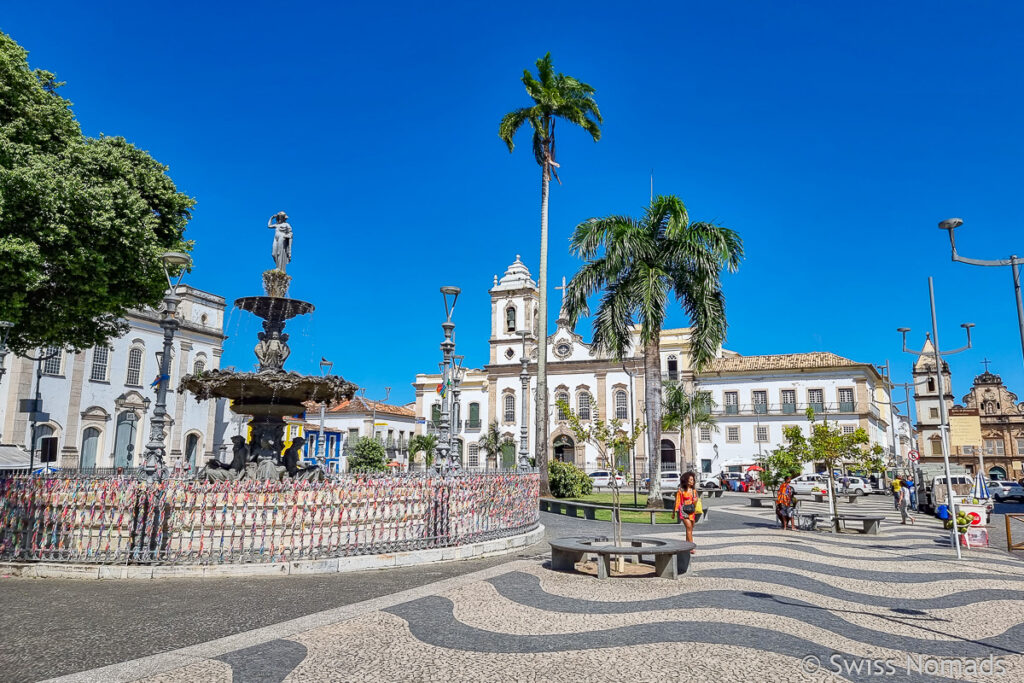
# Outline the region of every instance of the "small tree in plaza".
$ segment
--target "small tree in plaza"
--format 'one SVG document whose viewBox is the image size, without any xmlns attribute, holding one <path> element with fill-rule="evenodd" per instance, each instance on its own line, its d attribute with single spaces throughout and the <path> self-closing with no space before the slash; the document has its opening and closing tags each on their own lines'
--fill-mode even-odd
<svg viewBox="0 0 1024 683">
<path fill-rule="evenodd" d="M 435 456 L 438 440 L 436 434 L 427 434 L 425 435 L 415 435 L 410 439 L 409 444 L 410 462 L 415 462 L 415 457 L 418 452 L 424 452 L 425 464 L 429 468 L 432 464 Z"/>
<path fill-rule="evenodd" d="M 809 437 L 805 436 L 799 427 L 788 427 L 783 432 L 789 443 L 784 449 L 790 456 L 802 463 L 823 463 L 827 470 L 833 530 L 838 533 L 839 528 L 836 492 L 834 472 L 836 468 L 842 465 L 858 467 L 872 471 L 877 470 L 881 460 L 882 447 L 876 444 L 868 447 L 870 440 L 866 431 L 859 427 L 851 433 L 844 433 L 838 423 L 830 424 L 826 419 L 819 423 L 815 421 L 815 414 L 813 408 L 807 408 L 806 415 L 811 424 Z"/>
<path fill-rule="evenodd" d="M 632 433 L 627 433 L 622 420 L 614 419 L 607 421 L 600 419 L 596 406 L 596 401 L 591 394 L 591 403 L 594 416 L 591 420 L 583 421 L 567 402 L 559 400 L 556 404 L 560 412 L 565 415 L 568 426 L 573 433 L 578 443 L 590 443 L 598 450 L 598 465 L 618 470 L 612 464 L 609 453 L 613 457 L 616 452 L 628 451 L 636 444 L 644 430 L 643 421 L 637 420 L 633 426 Z"/>
<path fill-rule="evenodd" d="M 760 478 L 764 485 L 772 490 L 773 496 L 786 476 L 794 477 L 799 475 L 802 470 L 802 462 L 788 447 L 782 447 L 774 450 L 757 462 L 762 468 Z"/>
<path fill-rule="evenodd" d="M 348 466 L 350 471 L 373 471 L 382 472 L 387 470 L 386 452 L 384 446 L 377 440 L 368 436 L 364 436 L 357 442 L 349 459 Z"/>
<path fill-rule="evenodd" d="M 514 440 L 506 436 L 502 435 L 498 422 L 495 420 L 490 423 L 486 432 L 478 442 L 478 446 L 485 454 L 485 459 L 494 455 L 496 466 L 500 466 L 500 458 L 503 448 L 508 445 L 514 445 Z"/>
</svg>

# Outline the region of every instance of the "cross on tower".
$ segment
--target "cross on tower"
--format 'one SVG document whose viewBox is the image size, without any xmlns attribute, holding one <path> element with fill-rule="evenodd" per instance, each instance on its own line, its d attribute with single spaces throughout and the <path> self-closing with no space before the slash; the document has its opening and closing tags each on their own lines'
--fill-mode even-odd
<svg viewBox="0 0 1024 683">
<path fill-rule="evenodd" d="M 562 300 L 563 306 L 565 301 L 566 279 L 563 275 L 561 282 L 562 282 L 561 286 L 556 286 L 554 289 L 561 290 L 562 294 Z"/>
<path fill-rule="evenodd" d="M 988 365 L 992 362 L 986 358 L 981 361 L 981 362 L 985 367 L 986 374 L 989 370 Z"/>
</svg>

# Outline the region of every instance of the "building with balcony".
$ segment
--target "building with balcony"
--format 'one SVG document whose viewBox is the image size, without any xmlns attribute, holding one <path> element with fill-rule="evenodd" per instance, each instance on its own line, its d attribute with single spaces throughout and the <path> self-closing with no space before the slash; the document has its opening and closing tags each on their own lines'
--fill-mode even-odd
<svg viewBox="0 0 1024 683">
<path fill-rule="evenodd" d="M 692 465 L 707 474 L 723 471 L 742 472 L 760 457 L 785 444 L 783 429 L 796 425 L 809 435 L 808 407 L 813 409 L 816 421 L 826 419 L 848 434 L 863 427 L 872 443 L 891 451 L 893 437 L 888 392 L 884 380 L 873 365 L 854 361 L 828 352 L 807 353 L 753 356 L 730 355 L 715 359 L 696 379 L 698 390 L 709 392 L 717 405 L 714 411 L 717 427 L 697 429 L 690 452 L 696 454 Z M 817 469 L 809 463 L 807 472 Z"/>
<path fill-rule="evenodd" d="M 305 433 L 304 460 L 311 462 L 319 461 L 323 457 L 330 469 L 343 471 L 347 469 L 347 458 L 360 438 L 370 436 L 378 440 L 385 448 L 388 460 L 400 462 L 407 469 L 409 462 L 408 442 L 416 432 L 416 418 L 412 407 L 394 405 L 370 400 L 357 396 L 349 400 L 338 403 L 328 408 L 324 415 L 324 453 L 319 452 L 319 407 L 314 404 L 308 405 L 305 417 Z"/>
<path fill-rule="evenodd" d="M 111 341 L 109 346 L 82 350 L 44 349 L 42 355 L 54 355 L 40 364 L 27 358 L 8 356 L 8 371 L 0 385 L 0 442 L 29 450 L 32 430 L 28 414 L 20 411 L 19 400 L 35 397 L 37 382 L 47 420 L 36 425 L 36 450 L 56 448 L 58 467 L 73 469 L 137 467 L 150 431 L 149 422 L 163 347 L 162 312 L 147 308 L 129 312 L 125 319 L 130 328 L 124 336 Z M 174 337 L 167 398 L 166 452 L 168 466 L 193 468 L 220 454 L 230 418 L 225 401 L 198 401 L 177 389 L 182 375 L 219 368 L 222 351 L 225 299 L 183 284 L 176 289 L 182 300 L 178 307 L 179 328 Z"/>
</svg>

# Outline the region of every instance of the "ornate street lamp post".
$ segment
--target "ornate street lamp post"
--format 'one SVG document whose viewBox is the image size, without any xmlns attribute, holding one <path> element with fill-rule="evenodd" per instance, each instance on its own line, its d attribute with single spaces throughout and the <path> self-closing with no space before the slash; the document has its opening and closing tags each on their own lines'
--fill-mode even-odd
<svg viewBox="0 0 1024 683">
<path fill-rule="evenodd" d="M 463 378 L 462 371 L 462 366 L 465 357 L 461 355 L 453 355 L 452 358 L 451 386 L 453 399 L 452 408 L 452 422 L 453 426 L 451 439 L 454 443 L 461 434 L 462 428 L 460 394 L 461 394 L 461 383 Z M 461 461 L 460 454 L 457 449 L 450 447 L 451 459 L 450 465 L 453 470 L 457 470 L 461 468 Z"/>
<path fill-rule="evenodd" d="M 527 351 L 527 339 L 530 334 L 527 330 L 518 332 L 523 340 L 523 347 L 521 359 L 521 370 L 520 374 L 521 386 L 521 418 L 519 460 L 518 466 L 520 470 L 530 469 L 528 439 L 528 412 L 527 403 L 530 379 L 528 370 L 529 358 Z"/>
<path fill-rule="evenodd" d="M 320 464 L 321 468 L 326 471 L 326 447 L 324 430 L 326 401 L 320 404 L 320 414 L 319 431 L 317 445 L 317 452 L 314 459 Z M 333 363 L 322 356 L 320 363 L 321 375 L 324 376 L 330 375 Z"/>
<path fill-rule="evenodd" d="M 143 455 L 143 472 L 147 480 L 151 481 L 163 477 L 165 470 L 164 456 L 165 452 L 165 442 L 166 400 L 170 374 L 171 353 L 174 335 L 179 326 L 176 316 L 177 306 L 180 300 L 176 292 L 186 270 L 191 264 L 191 258 L 186 254 L 178 252 L 167 252 L 162 255 L 164 271 L 168 281 L 168 288 L 165 293 L 163 314 L 160 324 L 164 331 L 163 351 L 161 356 L 156 399 L 154 410 L 150 423 L 150 436 Z M 172 282 L 171 275 L 172 270 L 179 270 L 177 282 Z"/>
<path fill-rule="evenodd" d="M 956 521 L 956 515 L 949 460 L 950 445 L 949 422 L 948 413 L 946 405 L 942 371 L 943 367 L 943 355 L 952 355 L 971 348 L 971 329 L 974 323 L 965 323 L 960 326 L 966 330 L 967 344 L 953 351 L 941 352 L 937 332 L 937 322 L 933 278 L 928 277 L 931 312 L 933 349 L 936 377 L 936 385 L 939 402 L 940 423 L 939 428 L 947 492 L 947 511 L 954 523 L 951 532 L 958 560 L 962 557 Z M 906 335 L 910 328 L 897 328 L 903 338 L 903 351 L 918 356 L 926 354 L 908 349 L 906 345 Z"/>
<path fill-rule="evenodd" d="M 450 406 L 448 386 L 453 353 L 455 346 L 453 339 L 454 324 L 451 320 L 456 301 L 461 291 L 460 287 L 450 286 L 444 286 L 439 288 L 444 300 L 446 319 L 442 326 L 444 338 L 440 345 L 443 357 L 441 379 L 441 404 L 437 470 L 443 472 L 451 466 L 451 439 Z"/>
</svg>

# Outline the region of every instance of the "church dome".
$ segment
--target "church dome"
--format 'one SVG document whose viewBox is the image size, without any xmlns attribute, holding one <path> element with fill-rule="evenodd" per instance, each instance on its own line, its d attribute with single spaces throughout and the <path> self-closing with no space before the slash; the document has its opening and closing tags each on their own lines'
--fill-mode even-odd
<svg viewBox="0 0 1024 683">
<path fill-rule="evenodd" d="M 536 289 L 536 283 L 532 278 L 528 269 L 522 262 L 518 253 L 514 262 L 508 266 L 503 276 L 499 280 L 495 275 L 495 284 L 492 290 L 514 290 L 526 288 Z"/>
</svg>

